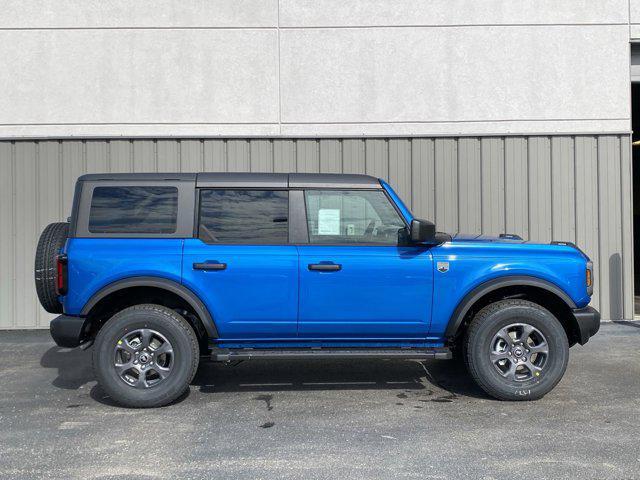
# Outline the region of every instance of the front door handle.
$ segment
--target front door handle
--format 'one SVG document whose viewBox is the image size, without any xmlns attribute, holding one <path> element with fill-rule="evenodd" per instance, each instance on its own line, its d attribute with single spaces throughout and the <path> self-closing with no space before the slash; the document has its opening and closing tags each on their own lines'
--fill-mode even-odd
<svg viewBox="0 0 640 480">
<path fill-rule="evenodd" d="M 342 266 L 339 264 L 319 263 L 321 264 L 308 264 L 308 268 L 309 270 L 320 271 L 337 271 L 341 270 Z"/>
<path fill-rule="evenodd" d="M 193 269 L 196 270 L 224 270 L 228 267 L 226 263 L 214 262 L 204 262 L 202 263 L 193 263 Z"/>
</svg>

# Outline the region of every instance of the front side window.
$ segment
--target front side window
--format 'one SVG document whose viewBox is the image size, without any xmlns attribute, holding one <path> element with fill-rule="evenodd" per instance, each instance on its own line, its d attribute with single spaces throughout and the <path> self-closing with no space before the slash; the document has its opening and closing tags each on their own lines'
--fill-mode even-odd
<svg viewBox="0 0 640 480">
<path fill-rule="evenodd" d="M 406 225 L 383 191 L 355 190 L 310 190 L 305 192 L 309 238 L 311 244 L 365 244 L 398 245 L 406 230 Z"/>
<path fill-rule="evenodd" d="M 260 190 L 241 190 L 211 189 L 201 191 L 200 196 L 199 230 L 199 237 L 203 242 L 213 244 L 217 243 L 230 244 L 288 244 L 288 191 Z"/>
<path fill-rule="evenodd" d="M 114 234 L 170 234 L 176 231 L 178 204 L 178 189 L 174 187 L 146 186 L 128 186 L 108 187 L 94 187 L 90 208 L 88 229 L 91 233 Z"/>
</svg>

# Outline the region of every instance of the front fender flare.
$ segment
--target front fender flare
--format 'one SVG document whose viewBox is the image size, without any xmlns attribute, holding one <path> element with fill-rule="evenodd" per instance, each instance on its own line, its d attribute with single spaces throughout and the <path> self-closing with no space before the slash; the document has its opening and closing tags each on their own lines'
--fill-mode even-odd
<svg viewBox="0 0 640 480">
<path fill-rule="evenodd" d="M 556 285 L 550 282 L 536 277 L 519 275 L 515 276 L 504 276 L 487 281 L 474 288 L 460 301 L 453 313 L 448 323 L 445 333 L 445 338 L 453 338 L 456 334 L 465 317 L 473 305 L 481 298 L 487 294 L 498 289 L 511 286 L 530 286 L 543 289 L 555 295 L 565 302 L 569 308 L 573 309 L 577 308 L 575 303 L 568 294 Z"/>
<path fill-rule="evenodd" d="M 153 287 L 166 290 L 179 296 L 191 306 L 195 312 L 200 318 L 205 329 L 209 337 L 214 338 L 218 338 L 218 332 L 212 317 L 204 303 L 200 299 L 194 292 L 183 285 L 171 280 L 165 278 L 140 276 L 141 277 L 132 277 L 116 281 L 104 287 L 91 296 L 80 312 L 80 316 L 87 316 L 93 308 L 101 300 L 107 296 L 120 290 L 133 287 Z"/>
</svg>

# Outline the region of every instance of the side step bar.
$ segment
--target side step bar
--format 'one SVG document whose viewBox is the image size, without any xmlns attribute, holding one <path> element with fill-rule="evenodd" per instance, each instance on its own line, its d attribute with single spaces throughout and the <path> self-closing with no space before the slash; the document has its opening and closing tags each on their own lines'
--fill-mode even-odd
<svg viewBox="0 0 640 480">
<path fill-rule="evenodd" d="M 382 349 L 360 348 L 343 349 L 339 348 L 310 348 L 288 349 L 254 349 L 250 348 L 236 349 L 213 349 L 211 356 L 212 361 L 225 362 L 239 360 L 268 359 L 281 359 L 285 360 L 302 359 L 367 359 L 371 358 L 394 359 L 440 359 L 444 360 L 453 358 L 450 349 L 445 347 L 439 348 L 426 348 Z"/>
</svg>

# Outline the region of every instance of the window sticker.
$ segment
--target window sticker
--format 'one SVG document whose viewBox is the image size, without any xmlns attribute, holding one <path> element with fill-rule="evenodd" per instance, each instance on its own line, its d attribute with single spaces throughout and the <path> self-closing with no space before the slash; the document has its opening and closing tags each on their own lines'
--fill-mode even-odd
<svg viewBox="0 0 640 480">
<path fill-rule="evenodd" d="M 318 235 L 340 235 L 340 209 L 318 209 Z"/>
</svg>

